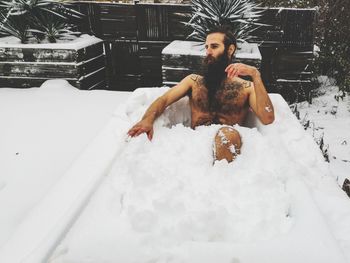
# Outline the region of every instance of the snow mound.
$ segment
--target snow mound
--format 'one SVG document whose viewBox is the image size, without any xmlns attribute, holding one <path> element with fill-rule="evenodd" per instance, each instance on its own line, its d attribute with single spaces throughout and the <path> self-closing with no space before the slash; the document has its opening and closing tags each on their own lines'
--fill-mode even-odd
<svg viewBox="0 0 350 263">
<path fill-rule="evenodd" d="M 188 100 L 183 99 L 169 107 L 155 123 L 154 139 L 150 142 L 144 134 L 128 140 L 125 135 L 125 143 L 117 156 L 109 174 L 103 182 L 78 220 L 51 258 L 53 262 L 79 262 L 85 259 L 92 262 L 210 262 L 209 255 L 225 255 L 222 262 L 231 262 L 233 251 L 237 251 L 243 259 L 252 259 L 245 262 L 257 262 L 260 257 L 269 257 L 272 248 L 277 246 L 282 251 L 270 262 L 280 262 L 285 253 L 295 253 L 291 244 L 307 233 L 311 240 L 330 240 L 325 243 L 310 242 L 309 238 L 295 248 L 301 253 L 284 262 L 295 262 L 308 256 L 311 260 L 323 258 L 325 262 L 336 254 L 336 262 L 341 262 L 341 256 L 314 204 L 303 181 L 316 180 L 323 176 L 319 168 L 323 167 L 322 156 L 314 142 L 302 128 L 281 96 L 275 94 L 271 96 L 276 110 L 276 120 L 272 125 L 264 126 L 251 114 L 248 119 L 246 127 L 234 126 L 241 133 L 243 144 L 240 156 L 232 163 L 221 161 L 213 163 L 213 140 L 217 131 L 222 125 L 203 126 L 192 129 L 188 127 L 190 119 Z M 164 93 L 167 88 L 158 89 L 139 89 L 134 92 L 124 106 L 115 113 L 116 118 L 128 123 L 130 127 L 141 118 L 145 110 L 155 98 Z M 330 247 L 320 256 L 308 252 L 316 249 L 323 249 Z M 196 251 L 203 245 L 208 249 L 208 253 Z M 238 250 L 225 251 L 228 246 L 234 247 Z M 314 223 L 314 228 L 308 228 L 311 219 Z M 254 249 L 256 254 L 251 258 L 250 249 Z M 303 194 L 298 197 L 298 190 Z M 195 251 L 189 253 L 188 249 Z"/>
<path fill-rule="evenodd" d="M 287 230 L 290 222 L 288 215 L 289 203 L 283 182 L 281 178 L 269 159 L 268 147 L 256 129 L 252 130 L 237 127 L 243 137 L 242 155 L 233 163 L 229 164 L 225 161 L 217 162 L 213 167 L 212 146 L 214 136 L 219 126 L 203 127 L 193 130 L 182 125 L 177 125 L 171 128 L 159 128 L 152 143 L 143 136 L 130 141 L 122 156 L 115 164 L 115 168 L 111 174 L 113 182 L 114 199 L 123 201 L 119 203 L 120 216 L 125 213 L 130 221 L 132 227 L 135 231 L 152 233 L 160 238 L 164 235 L 179 241 L 191 240 L 202 241 L 228 241 L 264 239 Z"/>
<path fill-rule="evenodd" d="M 118 158 L 110 175 L 113 199 L 122 201 L 115 204 L 120 214 L 114 219 L 127 220 L 130 224 L 132 231 L 149 234 L 158 240 L 165 236 L 167 240 L 181 242 L 193 240 L 200 241 L 249 241 L 269 238 L 275 235 L 288 231 L 292 220 L 288 217 L 289 209 L 289 197 L 285 190 L 281 168 L 274 163 L 269 145 L 258 130 L 236 126 L 241 134 L 243 142 L 242 153 L 234 162 L 229 164 L 225 161 L 216 162 L 213 167 L 213 142 L 215 134 L 222 125 L 202 126 L 194 130 L 184 125 L 189 123 L 189 109 L 186 98 L 173 105 L 156 121 L 154 138 L 151 143 L 144 135 L 131 139 L 124 151 Z M 146 93 L 138 91 L 129 100 L 126 107 L 126 115 L 132 119 L 132 123 L 138 120 L 158 92 Z M 165 92 L 161 88 L 159 92 Z"/>
</svg>

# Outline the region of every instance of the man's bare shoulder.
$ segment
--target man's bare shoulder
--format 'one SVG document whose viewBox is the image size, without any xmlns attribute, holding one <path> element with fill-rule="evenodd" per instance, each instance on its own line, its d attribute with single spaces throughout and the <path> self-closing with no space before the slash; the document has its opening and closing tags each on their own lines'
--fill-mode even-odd
<svg viewBox="0 0 350 263">
<path fill-rule="evenodd" d="M 200 75 L 196 74 L 191 74 L 187 76 L 193 81 L 196 82 L 201 82 L 203 79 L 204 78 Z"/>
</svg>

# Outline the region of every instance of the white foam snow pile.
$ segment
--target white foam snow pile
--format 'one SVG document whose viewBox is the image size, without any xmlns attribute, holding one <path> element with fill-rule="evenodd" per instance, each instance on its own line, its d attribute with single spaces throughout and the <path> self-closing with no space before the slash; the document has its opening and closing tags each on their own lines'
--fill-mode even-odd
<svg viewBox="0 0 350 263">
<path fill-rule="evenodd" d="M 117 137 L 124 132 L 126 140 L 123 145 L 111 145 L 111 147 L 123 147 L 116 157 L 112 169 L 91 199 L 88 205 L 50 259 L 53 263 L 66 262 L 231 262 L 346 262 L 343 253 L 328 228 L 313 199 L 311 187 L 318 188 L 317 182 L 326 180 L 328 171 L 317 147 L 310 135 L 306 134 L 283 100 L 279 95 L 271 95 L 276 111 L 276 121 L 271 125 L 263 126 L 251 116 L 247 127 L 235 126 L 241 134 L 243 143 L 241 153 L 235 161 L 229 164 L 223 161 L 213 163 L 212 150 L 214 136 L 221 125 L 203 126 L 194 129 L 189 128 L 189 110 L 187 100 L 183 99 L 172 106 L 156 121 L 153 141 L 149 141 L 145 135 L 127 140 L 125 128 L 115 131 Z M 130 127 L 140 118 L 150 103 L 166 89 L 139 89 L 133 93 L 130 99 L 116 113 L 115 119 L 129 122 Z M 336 183 L 332 181 L 330 187 L 336 187 Z"/>
</svg>

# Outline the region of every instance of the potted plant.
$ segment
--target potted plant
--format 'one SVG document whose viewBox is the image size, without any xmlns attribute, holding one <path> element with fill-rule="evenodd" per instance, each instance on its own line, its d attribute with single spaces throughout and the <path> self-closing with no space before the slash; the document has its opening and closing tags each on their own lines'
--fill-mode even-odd
<svg viewBox="0 0 350 263">
<path fill-rule="evenodd" d="M 32 37 L 39 43 L 47 41 L 54 44 L 58 39 L 67 38 L 71 38 L 76 35 L 80 34 L 76 29 L 71 22 L 74 19 L 80 19 L 82 14 L 73 9 L 71 4 L 66 2 L 47 0 L 18 0 L 8 1 L 0 0 L 0 17 L 1 21 L 0 26 L 0 31 L 4 34 L 11 35 L 20 39 L 21 43 L 28 43 Z"/>
<path fill-rule="evenodd" d="M 254 39 L 252 32 L 264 25 L 258 22 L 261 16 L 263 11 L 257 7 L 260 5 L 254 3 L 250 0 L 192 0 L 192 10 L 191 19 L 185 24 L 192 29 L 192 33 L 186 38 L 193 41 L 175 41 L 169 44 L 162 52 L 163 68 L 163 83 L 167 85 L 171 85 L 175 84 L 188 74 L 195 72 L 198 69 L 205 54 L 204 45 L 207 33 L 212 27 L 223 25 L 229 26 L 237 39 L 237 50 L 235 56 L 235 61 L 253 65 L 259 68 L 261 61 L 261 56 L 257 44 L 247 42 Z"/>
<path fill-rule="evenodd" d="M 103 86 L 105 78 L 105 61 L 103 53 L 103 41 L 94 37 L 85 35 L 78 32 L 76 24 L 83 16 L 80 12 L 76 11 L 72 3 L 55 0 L 0 0 L 0 42 L 0 87 L 28 87 L 37 86 L 47 79 L 60 78 L 65 78 L 77 87 L 85 89 L 93 88 L 98 84 Z"/>
</svg>

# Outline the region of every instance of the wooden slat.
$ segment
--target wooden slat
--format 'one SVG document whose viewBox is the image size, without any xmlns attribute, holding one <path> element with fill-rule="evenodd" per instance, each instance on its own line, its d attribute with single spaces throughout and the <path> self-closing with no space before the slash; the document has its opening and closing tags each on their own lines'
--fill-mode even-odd
<svg viewBox="0 0 350 263">
<path fill-rule="evenodd" d="M 190 33 L 192 32 L 191 28 L 185 26 L 185 23 L 189 21 L 191 17 L 191 9 L 190 5 L 179 5 L 177 6 L 173 6 L 168 9 L 169 21 L 169 31 L 170 33 L 169 40 L 185 40 Z"/>
<path fill-rule="evenodd" d="M 314 31 L 316 16 L 316 9 L 302 9 L 280 8 L 263 8 L 264 12 L 259 22 L 270 25 L 271 26 L 264 26 L 255 31 L 253 34 L 258 37 L 257 42 L 263 41 L 263 46 L 290 47 L 306 47 L 312 50 L 314 43 Z"/>
<path fill-rule="evenodd" d="M 47 80 L 52 79 L 56 79 L 56 77 L 18 77 L 20 76 L 12 77 L 0 76 L 0 87 L 14 87 L 21 88 L 38 87 Z M 83 78 L 78 79 L 76 78 L 63 78 L 70 82 L 74 86 L 81 89 L 90 89 L 90 87 L 94 86 L 98 83 L 105 81 L 105 68 L 101 68 L 101 69 Z"/>
<path fill-rule="evenodd" d="M 85 75 L 90 74 L 90 73 L 102 68 L 105 68 L 106 64 L 105 57 L 104 55 L 101 55 L 97 57 L 85 62 L 78 65 L 78 72 L 77 76 L 78 78 Z"/>
<path fill-rule="evenodd" d="M 122 4 L 114 3 L 112 4 L 100 4 L 100 14 L 101 28 L 101 32 L 104 38 L 111 39 L 137 39 L 137 32 L 136 13 L 134 4 Z"/>
<path fill-rule="evenodd" d="M 103 80 L 87 88 L 89 90 L 107 90 L 108 88 L 108 86 L 105 80 Z"/>
<path fill-rule="evenodd" d="M 131 16 L 136 17 L 135 5 L 133 4 L 125 4 L 115 3 L 109 4 L 101 3 L 100 6 L 100 10 L 101 18 L 114 18 L 122 16 Z"/>
<path fill-rule="evenodd" d="M 81 77 L 81 78 L 72 82 L 76 82 L 73 85 L 80 89 L 82 89 L 87 90 L 104 80 L 105 80 L 106 76 L 106 72 L 105 68 L 104 68 L 99 69 L 99 70 L 89 74 L 89 75 Z"/>
<path fill-rule="evenodd" d="M 197 73 L 201 73 L 191 69 L 180 69 L 163 67 L 162 66 L 163 83 L 166 82 L 174 82 L 178 83 L 179 82 L 188 75 L 190 74 Z"/>
<path fill-rule="evenodd" d="M 75 4 L 70 6 L 70 8 L 81 13 L 83 15 L 78 18 L 76 17 L 72 17 L 68 18 L 68 23 L 73 25 L 77 26 L 77 30 L 82 33 L 88 33 L 89 31 L 90 26 L 89 19 L 88 11 L 89 7 L 87 3 L 84 3 L 80 4 Z"/>
<path fill-rule="evenodd" d="M 42 83 L 46 81 L 48 79 L 38 78 L 40 79 L 30 78 L 10 78 L 2 76 L 0 76 L 0 87 L 5 87 L 3 88 L 10 87 L 21 88 L 40 87 Z"/>
<path fill-rule="evenodd" d="M 136 22 L 135 17 L 127 17 L 125 16 L 123 17 L 111 19 L 101 19 L 102 31 L 103 36 L 106 38 L 111 39 L 111 38 L 118 39 L 124 39 L 122 38 L 131 39 L 136 39 L 137 35 L 137 33 Z"/>
<path fill-rule="evenodd" d="M 142 76 L 140 86 L 143 87 L 159 87 L 163 85 L 161 75 L 157 76 Z"/>
<path fill-rule="evenodd" d="M 0 52 L 0 61 L 13 62 L 44 62 L 48 61 L 57 62 L 73 62 L 77 60 L 77 54 L 75 50 L 50 49 L 44 49 L 22 48 L 15 48 L 7 47 L 5 48 L 0 48 L 3 52 Z"/>
<path fill-rule="evenodd" d="M 168 45 L 170 42 L 152 41 L 139 41 L 139 53 L 141 73 L 142 76 L 141 81 L 141 86 L 157 86 L 161 85 L 162 81 L 161 66 L 162 66 L 161 53 L 164 47 Z"/>
<path fill-rule="evenodd" d="M 137 41 L 112 41 L 110 47 L 111 45 L 111 50 L 110 54 L 112 59 L 111 59 L 113 70 L 113 74 L 119 75 L 128 74 L 138 74 L 140 70 L 139 67 L 139 55 L 138 57 L 139 47 Z"/>
<path fill-rule="evenodd" d="M 172 55 L 168 54 L 163 54 L 162 57 L 162 61 L 163 65 L 167 67 L 180 68 L 186 68 L 191 69 L 200 68 L 202 65 L 204 57 L 196 56 L 179 55 L 175 54 Z"/>
<path fill-rule="evenodd" d="M 23 77 L 29 77 L 38 78 L 42 77 L 51 78 L 79 78 L 96 70 L 105 66 L 105 61 L 103 55 L 102 55 L 87 62 L 78 64 L 74 63 L 48 63 L 14 62 L 0 62 L 0 71 L 2 76 Z"/>
<path fill-rule="evenodd" d="M 288 103 L 293 103 L 297 101 L 302 101 L 306 100 L 310 101 L 310 96 L 311 92 L 316 86 L 314 81 L 309 80 L 305 81 L 295 80 L 291 80 L 289 81 L 278 81 L 274 86 L 274 88 L 273 92 L 277 92 L 277 93 L 281 94 Z"/>
<path fill-rule="evenodd" d="M 103 42 L 100 42 L 93 45 L 88 46 L 77 51 L 77 55 L 76 62 L 80 62 L 92 59 L 93 58 L 99 56 L 104 53 L 103 50 Z"/>
<path fill-rule="evenodd" d="M 94 35 L 100 37 L 102 36 L 101 29 L 100 20 L 100 3 L 97 4 L 95 3 L 80 1 L 74 1 L 74 5 L 77 6 L 77 10 L 83 14 L 85 15 L 80 23 L 78 23 L 78 28 L 80 32 Z"/>
<path fill-rule="evenodd" d="M 115 76 L 115 77 L 112 82 L 114 84 L 108 87 L 110 88 L 108 89 L 113 90 L 128 91 L 132 91 L 140 87 L 141 85 L 141 75 L 131 75 L 127 74 L 125 75 L 121 75 Z"/>
<path fill-rule="evenodd" d="M 167 41 L 138 41 L 139 47 L 139 53 L 140 57 L 148 57 L 153 56 L 151 57 L 156 57 L 160 58 L 161 56 L 161 51 L 171 42 Z"/>
<path fill-rule="evenodd" d="M 311 80 L 313 77 L 313 67 L 314 61 L 313 54 L 305 51 L 305 50 L 300 48 L 296 49 L 285 49 L 279 48 L 275 53 L 274 58 L 273 56 L 272 61 L 271 68 L 273 77 L 276 79 L 282 78 L 283 79 L 294 79 L 307 80 L 307 79 Z"/>
<path fill-rule="evenodd" d="M 75 64 L 67 64 L 59 63 L 61 64 L 39 63 L 32 63 L 10 62 L 6 62 L 4 63 L 0 63 L 0 71 L 2 76 L 19 77 L 31 77 L 35 78 L 39 77 L 56 78 L 63 78 L 78 75 L 78 69 Z"/>
<path fill-rule="evenodd" d="M 99 55 L 103 54 L 103 43 L 101 42 L 82 49 L 77 50 L 71 49 L 56 49 L 34 48 L 18 48 L 4 47 L 0 48 L 0 61 L 13 62 L 68 62 L 66 63 L 75 62 L 80 62 L 84 60 L 88 60 Z"/>
<path fill-rule="evenodd" d="M 307 47 L 312 49 L 314 44 L 314 27 L 316 16 L 316 9 L 303 10 L 297 9 L 295 10 L 291 9 L 283 10 L 281 20 L 281 27 L 284 32 L 282 39 L 282 45 L 286 46 L 301 47 Z"/>
</svg>

